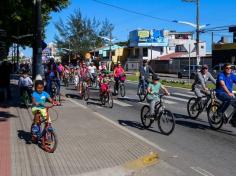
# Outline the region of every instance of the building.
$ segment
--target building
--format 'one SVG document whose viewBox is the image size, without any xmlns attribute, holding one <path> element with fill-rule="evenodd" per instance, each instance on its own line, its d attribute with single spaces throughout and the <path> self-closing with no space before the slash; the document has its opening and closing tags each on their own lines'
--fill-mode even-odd
<svg viewBox="0 0 236 176">
<path fill-rule="evenodd" d="M 42 55 L 43 61 L 46 61 L 48 58 L 53 57 L 54 57 L 55 61 L 61 61 L 61 58 L 59 54 L 58 49 L 55 43 L 51 42 L 49 43 L 48 43 L 46 48 L 42 51 Z"/>
<path fill-rule="evenodd" d="M 212 45 L 212 64 L 215 65 L 221 64 L 224 63 L 230 63 L 236 65 L 236 26 L 231 26 L 233 27 L 229 27 L 229 32 L 232 32 L 233 34 L 233 42 L 231 43 L 229 43 L 222 38 L 219 42 Z"/>
<path fill-rule="evenodd" d="M 139 29 L 130 32 L 129 36 L 130 46 L 130 52 L 129 56 L 127 60 L 127 66 L 128 70 L 135 70 L 139 68 L 139 64 L 143 59 L 152 60 L 170 60 L 177 57 L 196 57 L 196 40 L 193 39 L 193 33 L 187 32 L 180 32 L 165 30 L 157 30 L 155 29 L 151 30 Z M 199 53 L 201 57 L 206 56 L 206 42 L 200 42 L 199 46 L 201 51 Z"/>
</svg>

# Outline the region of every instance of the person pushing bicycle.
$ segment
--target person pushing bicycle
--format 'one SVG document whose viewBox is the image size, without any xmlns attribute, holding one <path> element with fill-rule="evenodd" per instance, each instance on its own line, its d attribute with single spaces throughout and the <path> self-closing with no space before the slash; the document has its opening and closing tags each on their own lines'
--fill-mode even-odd
<svg viewBox="0 0 236 176">
<path fill-rule="evenodd" d="M 194 92 L 197 97 L 197 101 L 199 102 L 201 101 L 203 96 L 206 96 L 210 94 L 207 87 L 207 81 L 209 80 L 214 84 L 216 85 L 216 81 L 213 77 L 209 71 L 208 73 L 208 67 L 207 65 L 203 65 L 200 70 L 195 77 L 194 84 L 193 82 L 192 88 Z"/>
<path fill-rule="evenodd" d="M 150 105 L 150 114 L 154 119 L 155 111 L 155 105 L 159 100 L 160 102 L 160 98 L 158 94 L 159 94 L 160 89 L 162 89 L 163 90 L 165 95 L 170 95 L 170 94 L 166 88 L 160 83 L 162 82 L 159 82 L 160 78 L 158 75 L 154 74 L 152 77 L 152 82 L 148 84 L 147 93 L 147 101 Z"/>
</svg>

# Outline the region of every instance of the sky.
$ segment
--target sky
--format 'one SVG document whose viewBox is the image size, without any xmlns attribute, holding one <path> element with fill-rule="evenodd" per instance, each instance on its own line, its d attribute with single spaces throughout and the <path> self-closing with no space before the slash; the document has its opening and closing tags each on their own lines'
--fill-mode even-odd
<svg viewBox="0 0 236 176">
<path fill-rule="evenodd" d="M 131 13 L 114 8 L 97 2 L 93 0 L 70 0 L 70 5 L 58 13 L 51 13 L 52 18 L 49 24 L 46 28 L 46 37 L 45 41 L 48 43 L 53 42 L 56 34 L 55 23 L 59 21 L 60 17 L 65 22 L 67 21 L 70 15 L 74 13 L 74 11 L 79 9 L 84 17 L 91 18 L 95 17 L 98 20 L 102 21 L 107 18 L 110 22 L 114 24 L 115 28 L 112 35 L 119 41 L 127 41 L 129 32 L 138 28 L 147 29 L 161 29 L 181 31 L 194 31 L 193 27 L 186 25 L 169 22 L 173 20 L 186 21 L 193 23 L 196 23 L 196 3 L 185 2 L 182 0 L 100 0 L 98 1 L 121 7 L 130 10 L 149 15 L 163 19 L 167 19 L 167 21 L 163 20 L 155 19 L 144 16 Z M 236 5 L 236 0 L 200 0 L 200 25 L 209 24 L 208 28 L 219 26 L 232 25 L 236 25 L 236 17 L 235 13 Z M 207 51 L 211 51 L 211 33 L 200 34 L 200 39 L 207 42 Z M 221 35 L 225 35 L 231 38 L 232 34 L 225 32 L 218 32 L 214 34 L 214 41 L 218 41 Z M 27 49 L 22 52 L 29 57 L 33 54 L 31 49 Z"/>
</svg>

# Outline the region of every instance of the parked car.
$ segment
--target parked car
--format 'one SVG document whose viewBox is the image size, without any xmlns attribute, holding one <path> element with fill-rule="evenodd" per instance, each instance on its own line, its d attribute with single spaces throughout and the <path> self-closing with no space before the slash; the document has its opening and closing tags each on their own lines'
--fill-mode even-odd
<svg viewBox="0 0 236 176">
<path fill-rule="evenodd" d="M 189 77 L 189 67 L 190 69 L 190 79 L 194 79 L 195 76 L 198 70 L 199 71 L 201 69 L 201 65 L 190 65 L 190 68 L 189 66 L 185 66 L 183 69 L 178 72 L 178 78 L 187 77 Z"/>
<path fill-rule="evenodd" d="M 209 70 L 212 74 L 212 75 L 215 79 L 219 73 L 223 71 L 223 68 L 224 64 L 218 64 L 220 65 L 216 65 L 210 70 Z M 231 65 L 231 69 L 234 74 L 236 74 L 236 66 L 235 65 Z"/>
</svg>

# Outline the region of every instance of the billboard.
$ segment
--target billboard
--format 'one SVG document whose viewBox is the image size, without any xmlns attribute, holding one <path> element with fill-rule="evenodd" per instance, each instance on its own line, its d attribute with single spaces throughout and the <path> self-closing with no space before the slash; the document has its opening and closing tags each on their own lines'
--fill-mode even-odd
<svg viewBox="0 0 236 176">
<path fill-rule="evenodd" d="M 168 40 L 166 36 L 166 31 L 164 30 L 158 30 L 152 29 L 154 30 L 139 30 L 131 31 L 129 36 L 130 44 L 131 47 L 140 46 L 168 46 Z"/>
</svg>

